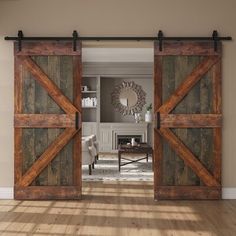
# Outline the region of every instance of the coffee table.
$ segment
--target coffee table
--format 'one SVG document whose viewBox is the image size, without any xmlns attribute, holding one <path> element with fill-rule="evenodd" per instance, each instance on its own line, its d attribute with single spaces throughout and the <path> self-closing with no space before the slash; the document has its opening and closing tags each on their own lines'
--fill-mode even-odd
<svg viewBox="0 0 236 236">
<path fill-rule="evenodd" d="M 153 151 L 152 147 L 146 143 L 141 143 L 135 146 L 129 145 L 124 144 L 120 145 L 119 144 L 118 151 L 118 160 L 119 172 L 121 168 L 121 166 L 123 166 L 146 159 L 147 163 L 148 161 L 149 154 L 153 154 Z M 122 154 L 143 154 L 141 153 L 146 154 L 146 156 L 141 158 L 136 159 L 132 159 L 132 160 L 128 158 L 122 157 Z M 121 164 L 121 159 L 128 161 L 126 162 Z M 152 156 L 152 163 L 153 161 L 153 155 Z"/>
</svg>

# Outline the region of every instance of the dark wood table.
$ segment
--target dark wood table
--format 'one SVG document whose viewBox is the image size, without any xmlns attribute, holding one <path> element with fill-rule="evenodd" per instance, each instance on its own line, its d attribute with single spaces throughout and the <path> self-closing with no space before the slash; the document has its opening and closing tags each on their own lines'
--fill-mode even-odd
<svg viewBox="0 0 236 236">
<path fill-rule="evenodd" d="M 118 158 L 119 172 L 122 166 L 142 160 L 146 159 L 147 163 L 148 161 L 149 154 L 151 154 L 152 156 L 152 162 L 153 164 L 153 150 L 151 146 L 146 143 L 141 143 L 136 146 L 127 145 L 125 144 L 119 145 L 118 150 Z M 135 159 L 130 160 L 132 159 L 122 157 L 122 154 L 146 154 L 146 156 L 141 158 L 140 158 L 133 160 Z M 123 159 L 127 161 L 127 162 L 121 164 L 121 159 Z"/>
</svg>

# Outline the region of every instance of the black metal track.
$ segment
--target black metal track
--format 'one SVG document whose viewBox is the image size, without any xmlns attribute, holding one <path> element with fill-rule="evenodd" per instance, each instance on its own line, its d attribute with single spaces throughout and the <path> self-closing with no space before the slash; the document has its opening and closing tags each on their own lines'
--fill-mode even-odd
<svg viewBox="0 0 236 236">
<path fill-rule="evenodd" d="M 219 38 L 218 33 L 215 29 L 212 34 L 212 37 L 166 37 L 164 36 L 162 31 L 160 30 L 157 35 L 156 37 L 138 37 L 140 36 L 132 37 L 125 37 L 111 36 L 99 37 L 87 36 L 89 37 L 83 36 L 79 36 L 76 30 L 73 31 L 72 37 L 24 37 L 23 33 L 20 29 L 18 32 L 18 37 L 10 37 L 6 36 L 4 40 L 13 40 L 18 41 L 18 50 L 21 51 L 22 45 L 22 41 L 72 41 L 73 43 L 73 50 L 76 51 L 77 44 L 76 46 L 77 41 L 153 41 L 158 40 L 159 42 L 159 50 L 162 51 L 163 40 L 164 41 L 184 41 L 182 40 L 188 41 L 186 40 L 193 41 L 213 41 L 214 43 L 214 50 L 217 51 L 217 42 L 219 41 L 228 40 L 232 40 L 232 37 L 220 37 Z"/>
<path fill-rule="evenodd" d="M 18 36 L 16 37 L 11 37 L 7 36 L 6 35 L 5 40 L 10 40 L 39 41 L 64 41 L 71 40 L 76 41 L 74 40 L 85 41 L 150 41 L 161 40 L 165 41 L 170 40 L 197 40 L 202 41 L 215 40 L 219 41 L 226 40 L 232 40 L 232 37 L 218 37 L 218 34 L 216 30 L 213 31 L 212 37 L 166 37 L 164 36 L 162 31 L 160 30 L 157 35 L 156 37 L 135 36 L 123 36 L 125 37 L 119 36 L 100 36 L 102 37 L 96 36 L 79 36 L 76 30 L 73 31 L 72 37 L 24 37 L 23 33 L 20 29 L 18 32 Z"/>
<path fill-rule="evenodd" d="M 89 37 L 83 36 L 79 36 L 78 35 L 77 40 L 82 41 L 153 41 L 158 40 L 158 37 L 138 37 L 140 36 L 134 37 L 93 37 L 87 36 Z M 74 38 L 72 37 L 22 37 L 21 40 L 24 41 L 67 41 L 74 40 Z M 165 37 L 165 36 L 161 38 L 164 41 L 171 41 L 169 40 L 178 41 L 184 40 L 189 41 L 193 40 L 206 41 L 213 40 L 213 38 L 211 37 Z M 228 41 L 232 40 L 232 37 L 228 36 L 229 37 L 217 37 L 218 42 L 219 41 Z M 6 35 L 5 40 L 16 40 L 16 41 L 20 38 L 16 37 L 11 37 L 7 36 Z"/>
</svg>

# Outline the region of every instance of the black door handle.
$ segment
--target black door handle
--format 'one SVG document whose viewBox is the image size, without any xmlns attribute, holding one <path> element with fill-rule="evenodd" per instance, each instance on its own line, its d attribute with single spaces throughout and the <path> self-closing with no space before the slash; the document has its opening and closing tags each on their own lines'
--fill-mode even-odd
<svg viewBox="0 0 236 236">
<path fill-rule="evenodd" d="M 156 119 L 157 117 L 157 129 L 160 129 L 160 112 L 157 112 Z"/>
<path fill-rule="evenodd" d="M 79 128 L 79 114 L 77 111 L 75 114 L 75 127 L 77 131 Z"/>
</svg>

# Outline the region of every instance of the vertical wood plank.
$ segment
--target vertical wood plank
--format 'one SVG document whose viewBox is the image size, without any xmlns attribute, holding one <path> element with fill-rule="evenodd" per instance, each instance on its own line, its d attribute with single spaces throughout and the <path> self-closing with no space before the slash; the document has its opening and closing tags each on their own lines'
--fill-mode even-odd
<svg viewBox="0 0 236 236">
<path fill-rule="evenodd" d="M 82 156 L 81 141 L 82 131 L 81 126 L 82 126 L 81 105 L 81 93 L 82 73 L 82 64 L 81 57 L 79 56 L 73 56 L 73 79 L 74 99 L 73 97 L 75 107 L 79 110 L 80 113 L 79 118 L 80 126 L 80 130 L 75 134 L 73 142 L 73 181 L 74 185 L 79 187 L 81 192 L 82 190 L 82 167 L 81 169 L 82 161 Z"/>
<path fill-rule="evenodd" d="M 22 79 L 22 66 L 20 63 L 20 59 L 16 56 L 15 55 L 14 64 L 15 68 L 14 77 L 14 114 L 18 114 L 22 113 L 22 94 L 23 90 Z M 14 131 L 14 182 L 15 184 L 19 181 L 22 176 L 22 129 L 20 128 L 15 128 Z"/>
<path fill-rule="evenodd" d="M 186 56 L 176 56 L 175 71 L 175 76 L 174 74 L 175 80 L 175 88 L 178 88 L 180 84 L 181 84 L 188 74 L 188 57 Z M 189 167 L 186 167 L 183 160 L 176 154 L 175 161 L 175 185 L 182 185 L 186 182 L 187 176 L 187 168 Z M 178 114 L 185 114 L 187 113 L 187 109 L 186 96 L 176 107 L 173 112 L 173 113 Z M 187 140 L 187 129 L 173 129 L 173 131 L 176 135 L 178 137 L 184 142 Z"/>
<path fill-rule="evenodd" d="M 154 168 L 154 198 L 157 199 L 157 195 L 158 187 L 162 185 L 163 181 L 162 176 L 163 178 L 163 169 L 162 165 L 163 157 L 163 148 L 162 139 L 160 135 L 157 130 L 158 129 L 155 129 L 154 134 L 154 149 L 153 153 L 154 157 L 154 164 L 153 162 Z M 162 104 L 162 57 L 156 56 L 155 55 L 154 62 L 154 113 L 157 114 L 159 108 Z M 155 123 L 154 127 L 156 127 L 157 121 L 157 115 L 155 118 Z"/>
<path fill-rule="evenodd" d="M 218 63 L 213 66 L 213 73 L 212 77 L 213 89 L 213 113 L 220 114 L 222 113 L 222 93 L 221 74 L 221 61 L 218 62 Z M 213 173 L 215 178 L 221 183 L 221 174 L 222 158 L 221 160 L 222 152 L 222 128 L 216 128 L 214 129 L 213 130 L 213 134 L 214 152 L 213 150 L 214 156 L 214 171 Z"/>
<path fill-rule="evenodd" d="M 35 113 L 38 114 L 42 114 L 47 113 L 47 99 L 48 95 L 44 88 L 38 83 L 36 81 L 35 88 Z M 37 159 L 44 151 L 48 146 L 48 130 L 46 129 L 35 129 L 35 154 Z M 48 57 L 44 56 L 35 56 L 33 59 L 46 74 L 48 73 Z M 48 171 L 46 167 L 41 173 L 41 174 L 35 179 L 36 185 L 48 185 Z"/>
<path fill-rule="evenodd" d="M 23 107 L 23 113 L 28 114 L 34 114 L 35 112 L 35 108 L 34 104 L 35 100 L 35 82 L 30 73 L 25 69 L 24 68 L 22 72 L 23 82 L 23 95 L 22 99 Z M 26 128 L 28 129 L 23 129 L 22 143 L 23 151 L 23 173 L 25 173 L 35 161 L 35 155 L 34 148 L 35 142 L 34 144 L 35 133 L 33 128 Z"/>
<path fill-rule="evenodd" d="M 61 153 L 59 153 L 48 166 L 48 185 L 54 185 L 52 186 L 60 185 L 60 157 Z M 60 88 L 60 69 L 59 71 L 60 65 L 60 57 L 58 56 L 49 56 L 48 59 L 48 75 L 51 80 Z M 47 113 L 52 114 L 54 114 L 63 113 L 59 106 L 58 106 L 50 96 L 48 96 L 47 99 Z M 60 129 L 48 129 L 48 145 L 53 142 L 60 133 Z"/>
<path fill-rule="evenodd" d="M 60 71 L 60 88 L 63 93 L 69 100 L 73 102 L 73 68 L 72 57 L 70 56 L 61 56 Z M 64 186 L 67 185 L 73 185 L 73 177 L 72 179 L 73 173 L 73 145 L 71 140 L 62 150 L 60 156 L 61 162 L 60 160 L 61 169 L 60 180 L 60 184 Z"/>
<path fill-rule="evenodd" d="M 200 112 L 200 82 L 198 82 L 190 91 L 186 97 L 186 103 L 187 113 L 192 114 L 199 114 Z M 201 142 L 200 140 L 201 136 L 200 129 L 196 128 L 191 128 L 193 129 L 188 128 L 190 129 L 187 129 L 187 137 L 185 141 L 185 144 L 191 149 L 195 156 L 199 157 L 200 156 L 201 148 Z M 194 172 L 188 167 L 185 168 L 186 174 L 186 178 L 183 184 L 184 185 L 198 185 L 200 184 L 200 180 Z M 187 69 L 187 73 L 189 74 L 200 62 L 200 58 L 197 56 L 189 56 L 188 58 Z"/>
<path fill-rule="evenodd" d="M 177 57 L 171 56 L 165 56 L 163 59 L 162 68 L 163 66 L 162 93 L 163 102 L 165 102 L 175 90 L 175 58 Z M 168 143 L 164 140 L 163 141 L 163 184 L 166 185 L 174 185 L 175 181 L 175 171 L 176 157 L 175 153 L 170 147 Z"/>
<path fill-rule="evenodd" d="M 201 131 L 201 139 L 200 137 L 201 143 L 201 150 L 199 158 L 206 168 L 213 174 L 213 134 L 212 129 L 208 128 L 202 128 Z M 205 75 L 204 75 L 200 82 L 200 91 L 201 109 L 201 113 L 204 114 L 209 114 L 213 113 L 212 110 L 212 70 L 211 70 Z M 202 181 L 201 180 L 201 185 L 203 185 Z"/>
</svg>

